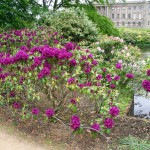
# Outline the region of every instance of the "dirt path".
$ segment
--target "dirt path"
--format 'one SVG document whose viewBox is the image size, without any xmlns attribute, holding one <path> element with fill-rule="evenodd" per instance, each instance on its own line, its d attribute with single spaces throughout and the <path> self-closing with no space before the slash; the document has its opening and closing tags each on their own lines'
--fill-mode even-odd
<svg viewBox="0 0 150 150">
<path fill-rule="evenodd" d="M 11 132 L 13 131 L 4 128 L 0 128 L 0 150 L 54 150 L 54 148 L 46 148 L 46 146 L 41 146 L 41 145 L 31 141 L 27 140 L 22 137 L 19 137 L 21 136 L 15 134 L 15 135 Z"/>
<path fill-rule="evenodd" d="M 42 148 L 41 146 L 34 144 L 36 143 L 29 142 L 23 139 L 18 137 L 15 135 L 13 135 L 6 130 L 3 129 L 3 131 L 1 128 L 0 133 L 0 150 L 47 150 L 46 148 Z"/>
</svg>

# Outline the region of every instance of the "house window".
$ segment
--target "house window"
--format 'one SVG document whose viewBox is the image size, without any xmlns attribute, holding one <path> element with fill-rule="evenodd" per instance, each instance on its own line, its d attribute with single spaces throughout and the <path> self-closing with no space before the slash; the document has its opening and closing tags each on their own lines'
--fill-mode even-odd
<svg viewBox="0 0 150 150">
<path fill-rule="evenodd" d="M 128 26 L 130 26 L 130 22 L 128 22 Z"/>
<path fill-rule="evenodd" d="M 128 10 L 131 10 L 131 7 L 128 7 Z"/>
<path fill-rule="evenodd" d="M 116 8 L 112 7 L 112 11 L 116 10 L 114 9 Z"/>
<path fill-rule="evenodd" d="M 118 13 L 117 16 L 118 20 L 120 16 Z"/>
<path fill-rule="evenodd" d="M 119 22 L 117 22 L 117 26 L 119 26 Z"/>
<path fill-rule="evenodd" d="M 125 24 L 126 23 L 122 22 L 122 26 L 125 26 Z"/>
<path fill-rule="evenodd" d="M 133 19 L 136 19 L 136 14 L 133 14 Z"/>
<path fill-rule="evenodd" d="M 122 14 L 122 18 L 125 19 L 125 14 Z"/>
<path fill-rule="evenodd" d="M 148 25 L 150 25 L 150 21 L 148 21 Z"/>
<path fill-rule="evenodd" d="M 136 24 L 137 23 L 133 22 L 133 26 L 136 26 Z"/>
<path fill-rule="evenodd" d="M 131 17 L 131 14 L 128 14 L 128 19 L 132 18 Z"/>
<path fill-rule="evenodd" d="M 113 15 L 112 13 L 112 19 L 116 18 L 115 17 L 114 13 Z"/>
<path fill-rule="evenodd" d="M 142 6 L 138 6 L 138 10 L 142 10 L 144 8 Z"/>
<path fill-rule="evenodd" d="M 141 26 L 141 22 L 138 22 L 138 26 Z"/>
<path fill-rule="evenodd" d="M 120 7 L 117 7 L 117 10 L 120 10 Z"/>
<path fill-rule="evenodd" d="M 139 19 L 143 18 L 142 17 L 141 13 L 140 15 L 139 13 Z"/>
<path fill-rule="evenodd" d="M 137 6 L 133 6 L 133 9 L 136 10 Z"/>
</svg>

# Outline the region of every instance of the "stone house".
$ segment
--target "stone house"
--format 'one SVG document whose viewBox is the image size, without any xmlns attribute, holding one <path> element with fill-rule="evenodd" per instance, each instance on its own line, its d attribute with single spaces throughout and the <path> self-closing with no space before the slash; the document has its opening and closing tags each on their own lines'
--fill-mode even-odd
<svg viewBox="0 0 150 150">
<path fill-rule="evenodd" d="M 140 28 L 150 28 L 150 1 L 135 1 L 131 2 L 121 2 L 113 4 L 110 4 L 110 6 L 105 5 L 101 5 L 95 4 L 95 6 L 99 14 L 106 16 L 112 20 L 118 28 L 119 27 L 123 27 Z"/>
</svg>

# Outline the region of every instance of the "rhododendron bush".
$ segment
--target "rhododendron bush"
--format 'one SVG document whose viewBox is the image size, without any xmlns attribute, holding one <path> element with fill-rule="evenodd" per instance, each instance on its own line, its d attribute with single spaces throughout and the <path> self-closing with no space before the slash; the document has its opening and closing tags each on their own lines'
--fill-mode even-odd
<svg viewBox="0 0 150 150">
<path fill-rule="evenodd" d="M 62 122 L 72 129 L 74 132 L 82 131 L 82 129 L 89 129 L 94 133 L 98 132 L 102 133 L 104 132 L 109 133 L 110 129 L 115 125 L 114 117 L 118 115 L 120 111 L 118 105 L 122 102 L 118 101 L 120 89 L 128 87 L 131 91 L 132 89 L 131 84 L 135 76 L 132 70 L 131 62 L 129 59 L 119 60 L 127 55 L 125 53 L 120 56 L 118 51 L 118 60 L 113 59 L 111 63 L 108 61 L 104 61 L 104 55 L 96 48 L 88 49 L 80 47 L 75 42 L 68 42 L 64 43 L 63 37 L 56 32 L 48 31 L 41 27 L 36 31 L 32 31 L 27 29 L 9 32 L 0 35 L 0 45 L 1 49 L 0 58 L 0 79 L 1 84 L 0 89 L 0 102 L 1 106 L 18 115 L 23 119 L 37 119 L 42 125 L 46 121 L 50 122 L 56 120 Z M 129 54 L 134 51 L 128 51 Z M 89 118 L 85 118 L 86 114 Z"/>
</svg>

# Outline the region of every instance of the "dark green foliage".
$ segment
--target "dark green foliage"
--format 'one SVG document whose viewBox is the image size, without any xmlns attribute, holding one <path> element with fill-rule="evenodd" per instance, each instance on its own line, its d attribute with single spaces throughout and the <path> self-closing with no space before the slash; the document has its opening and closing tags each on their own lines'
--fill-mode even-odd
<svg viewBox="0 0 150 150">
<path fill-rule="evenodd" d="M 116 29 L 112 21 L 108 18 L 104 16 L 99 15 L 97 12 L 97 11 L 94 6 L 90 5 L 80 5 L 80 8 L 84 9 L 86 12 L 86 13 L 90 20 L 91 20 L 96 24 L 98 29 L 100 33 L 106 34 L 110 36 L 111 35 L 115 36 L 119 36 L 119 32 L 117 28 Z"/>
<path fill-rule="evenodd" d="M 34 0 L 1 0 L 0 3 L 0 27 L 6 29 L 15 28 L 13 29 L 18 29 L 28 27 L 32 24 L 35 19 L 35 18 L 38 13 L 38 9 L 39 11 L 40 5 Z"/>
<path fill-rule="evenodd" d="M 43 5 L 43 7 L 47 7 L 51 6 L 51 8 L 55 11 L 59 9 L 60 8 L 66 8 L 75 7 L 79 7 L 83 2 L 83 0 L 41 0 L 41 1 Z M 94 6 L 95 3 L 106 4 L 111 3 L 107 0 L 86 0 L 84 1 L 86 5 L 89 5 Z"/>
</svg>

